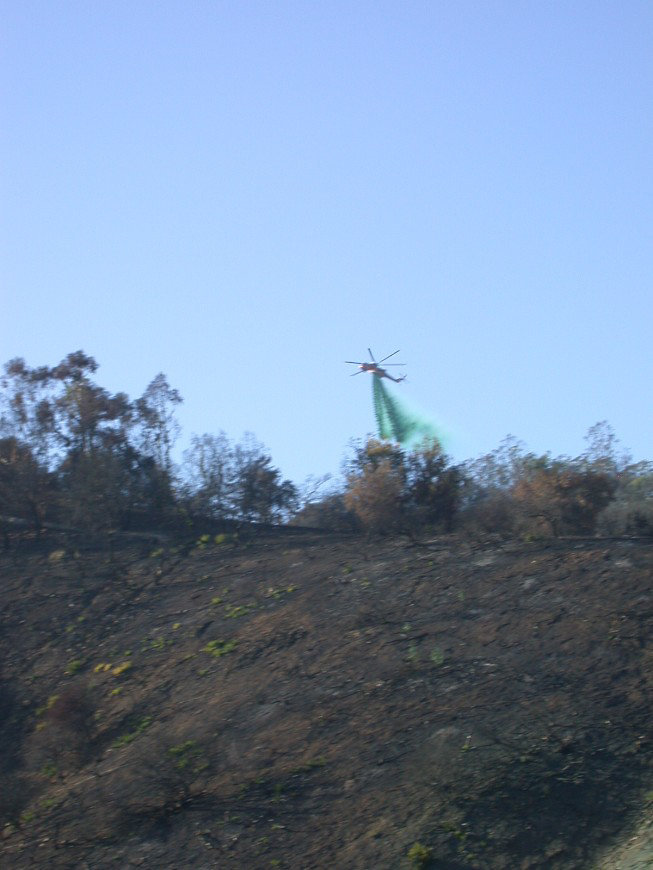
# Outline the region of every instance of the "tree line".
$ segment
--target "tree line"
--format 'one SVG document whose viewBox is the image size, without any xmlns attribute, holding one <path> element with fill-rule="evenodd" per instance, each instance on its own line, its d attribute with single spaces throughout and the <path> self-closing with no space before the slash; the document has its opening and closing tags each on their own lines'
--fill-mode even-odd
<svg viewBox="0 0 653 870">
<path fill-rule="evenodd" d="M 330 494 L 303 507 L 297 519 L 311 525 L 351 529 L 362 528 L 371 532 L 402 531 L 409 534 L 427 528 L 473 535 L 493 534 L 524 539 L 566 535 L 653 535 L 653 462 L 634 462 L 622 448 L 611 426 L 605 420 L 592 426 L 586 436 L 587 447 L 583 454 L 575 458 L 533 454 L 519 441 L 509 435 L 495 451 L 454 466 L 435 440 L 408 451 L 390 442 L 373 439 L 353 446 L 353 454 L 344 464 L 344 484 Z"/>
<path fill-rule="evenodd" d="M 176 523 L 190 523 L 196 514 L 219 520 L 274 522 L 287 517 L 298 497 L 295 486 L 283 478 L 262 445 L 250 435 L 234 446 L 224 434 L 194 437 L 181 469 L 175 468 L 171 452 L 181 430 L 174 412 L 183 399 L 162 373 L 155 376 L 139 399 L 131 400 L 125 392 L 111 394 L 94 380 L 98 363 L 82 351 L 76 351 L 54 366 L 30 367 L 19 357 L 5 364 L 0 384 L 0 514 L 6 532 L 11 520 L 20 519 L 38 531 L 49 523 L 92 532 Z"/>
<path fill-rule="evenodd" d="M 352 445 L 351 454 L 344 462 L 342 479 L 324 492 L 324 479 L 304 488 L 304 494 L 275 467 L 266 449 L 250 433 L 235 444 L 225 433 L 194 435 L 179 467 L 173 462 L 172 451 L 181 429 L 174 413 L 183 399 L 162 373 L 156 375 L 139 398 L 132 401 L 125 392 L 112 394 L 95 382 L 98 363 L 82 351 L 76 351 L 55 366 L 29 367 L 21 357 L 7 362 L 0 380 L 0 520 L 5 536 L 16 520 L 38 531 L 48 524 L 90 533 L 167 526 L 195 528 L 202 523 L 283 523 L 378 533 L 401 531 L 411 534 L 423 529 L 515 536 L 594 534 L 653 535 L 653 462 L 633 462 L 606 421 L 595 424 L 586 435 L 587 449 L 577 458 L 533 454 L 512 436 L 487 455 L 455 465 L 436 441 L 430 440 L 409 451 L 394 443 L 372 438 Z"/>
</svg>

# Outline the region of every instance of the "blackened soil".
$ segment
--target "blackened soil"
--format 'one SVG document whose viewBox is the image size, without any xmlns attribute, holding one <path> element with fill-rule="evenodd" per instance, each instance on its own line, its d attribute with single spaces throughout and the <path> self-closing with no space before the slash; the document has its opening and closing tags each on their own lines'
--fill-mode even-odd
<svg viewBox="0 0 653 870">
<path fill-rule="evenodd" d="M 650 807 L 651 588 L 653 544 L 635 541 L 574 540 L 526 543 L 477 543 L 443 536 L 414 545 L 401 539 L 376 542 L 318 533 L 289 534 L 184 548 L 126 542 L 111 551 L 79 551 L 63 537 L 26 542 L 2 557 L 2 682 L 0 696 L 4 831 L 0 844 L 3 866 L 91 868 L 402 868 L 595 868 L 607 847 L 627 837 Z M 416 843 L 424 847 L 422 865 L 407 856 Z"/>
</svg>

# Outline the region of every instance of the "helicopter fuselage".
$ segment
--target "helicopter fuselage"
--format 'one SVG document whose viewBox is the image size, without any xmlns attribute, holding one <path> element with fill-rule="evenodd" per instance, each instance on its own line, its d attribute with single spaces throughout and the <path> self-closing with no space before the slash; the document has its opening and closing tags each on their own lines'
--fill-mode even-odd
<svg viewBox="0 0 653 870">
<path fill-rule="evenodd" d="M 368 372 L 382 378 L 384 377 L 398 383 L 404 380 L 405 376 L 399 378 L 395 378 L 388 374 L 386 370 L 373 363 L 361 363 L 359 366 L 360 370 L 364 372 Z"/>
<path fill-rule="evenodd" d="M 386 378 L 396 383 L 399 383 L 405 380 L 405 375 L 401 377 L 397 378 L 392 377 L 374 358 L 372 351 L 368 347 L 368 352 L 372 362 L 362 362 L 349 360 L 344 362 L 348 364 L 358 366 L 358 371 L 353 373 L 356 375 L 365 372 L 370 373 L 380 378 Z M 396 351 L 391 354 L 383 358 L 380 362 L 382 363 L 399 353 L 399 351 Z M 402 363 L 389 363 L 388 365 L 402 366 Z"/>
</svg>

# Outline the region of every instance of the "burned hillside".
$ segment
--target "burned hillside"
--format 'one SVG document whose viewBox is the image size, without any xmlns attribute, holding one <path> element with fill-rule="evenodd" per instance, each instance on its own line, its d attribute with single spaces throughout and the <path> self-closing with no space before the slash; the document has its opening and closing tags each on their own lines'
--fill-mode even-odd
<svg viewBox="0 0 653 870">
<path fill-rule="evenodd" d="M 23 534 L 2 557 L 3 866 L 294 868 L 584 868 L 598 866 L 603 850 L 627 836 L 645 812 L 650 795 L 650 630 L 653 545 L 645 540 L 558 539 L 525 541 L 470 540 L 454 535 L 365 539 L 354 535 L 285 530 L 243 537 L 204 535 L 184 544 L 122 537 L 107 551 L 61 533 Z"/>
</svg>

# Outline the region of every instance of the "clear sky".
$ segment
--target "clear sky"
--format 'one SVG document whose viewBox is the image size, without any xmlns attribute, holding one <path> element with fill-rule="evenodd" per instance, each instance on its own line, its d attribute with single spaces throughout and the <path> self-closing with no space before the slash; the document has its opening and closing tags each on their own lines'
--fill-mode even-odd
<svg viewBox="0 0 653 870">
<path fill-rule="evenodd" d="M 408 382 L 392 389 L 450 430 L 449 452 L 459 461 L 492 450 L 510 432 L 536 451 L 578 455 L 588 427 L 606 418 L 637 458 L 653 458 L 651 386 L 653 382 L 653 4 L 649 1 L 384 0 L 349 2 L 301 0 L 111 0 L 2 0 L 2 189 L 0 361 L 23 355 L 31 365 L 53 364 L 80 347 L 97 358 L 101 385 L 137 397 L 160 370 L 181 393 L 183 437 L 224 429 L 232 439 L 253 430 L 285 475 L 300 483 L 306 475 L 337 472 L 349 439 L 374 431 L 369 375 L 350 379 L 346 359 L 364 359 L 369 345 L 380 358 L 400 347 Z"/>
</svg>

